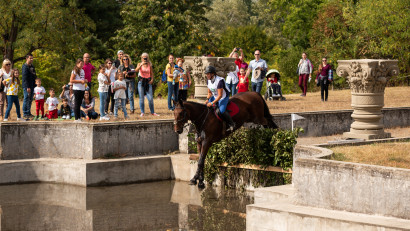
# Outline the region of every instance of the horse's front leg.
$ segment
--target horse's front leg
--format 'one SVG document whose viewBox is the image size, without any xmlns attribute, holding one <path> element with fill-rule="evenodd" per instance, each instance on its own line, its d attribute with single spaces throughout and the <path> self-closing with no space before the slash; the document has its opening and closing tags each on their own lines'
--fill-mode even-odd
<svg viewBox="0 0 410 231">
<path fill-rule="evenodd" d="M 199 173 L 198 181 L 198 188 L 205 188 L 204 179 L 204 169 L 205 159 L 208 151 L 211 145 L 209 141 L 208 143 L 205 139 L 202 144 L 202 147 L 200 157 L 198 163 L 198 168 L 197 173 Z"/>
<path fill-rule="evenodd" d="M 204 139 L 203 138 L 200 134 L 197 134 L 196 143 L 197 141 L 197 152 L 198 150 L 201 154 L 202 152 L 202 143 Z M 191 179 L 189 184 L 192 185 L 196 185 L 200 175 L 200 168 L 198 167 L 196 172 L 193 178 Z"/>
</svg>

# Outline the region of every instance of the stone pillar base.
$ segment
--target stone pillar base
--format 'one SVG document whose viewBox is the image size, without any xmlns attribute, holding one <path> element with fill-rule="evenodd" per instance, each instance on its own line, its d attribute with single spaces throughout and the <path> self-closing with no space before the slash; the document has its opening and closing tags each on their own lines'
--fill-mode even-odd
<svg viewBox="0 0 410 231">
<path fill-rule="evenodd" d="M 344 134 L 343 132 L 343 137 L 346 138 L 363 139 L 367 140 L 380 139 L 391 138 L 391 133 L 387 133 L 383 132 L 378 134 L 364 134 L 349 132 L 345 132 Z"/>
</svg>

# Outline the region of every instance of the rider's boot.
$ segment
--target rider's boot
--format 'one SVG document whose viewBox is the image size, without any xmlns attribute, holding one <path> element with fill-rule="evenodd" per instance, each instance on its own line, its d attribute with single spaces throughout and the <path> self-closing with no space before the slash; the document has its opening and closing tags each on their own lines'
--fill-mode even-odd
<svg viewBox="0 0 410 231">
<path fill-rule="evenodd" d="M 235 126 L 236 126 L 234 121 L 233 121 L 231 116 L 230 115 L 228 111 L 226 111 L 222 114 L 223 116 L 223 118 L 227 124 L 227 127 L 226 131 L 230 131 L 231 132 L 233 131 Z"/>
</svg>

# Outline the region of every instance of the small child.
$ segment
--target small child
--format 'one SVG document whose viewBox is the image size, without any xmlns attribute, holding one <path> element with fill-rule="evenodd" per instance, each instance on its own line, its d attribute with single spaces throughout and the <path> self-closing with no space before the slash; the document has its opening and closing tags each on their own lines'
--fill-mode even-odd
<svg viewBox="0 0 410 231">
<path fill-rule="evenodd" d="M 13 102 L 15 104 L 17 116 L 17 121 L 26 121 L 22 118 L 21 118 L 19 101 L 18 96 L 18 91 L 20 83 L 19 77 L 19 73 L 18 69 L 13 69 L 11 73 L 11 77 L 7 79 L 4 80 L 3 83 L 7 88 L 7 99 L 8 103 L 6 111 L 4 120 L 2 121 L 8 121 L 8 117 L 10 113 L 12 106 Z"/>
<path fill-rule="evenodd" d="M 246 76 L 245 68 L 242 67 L 241 66 L 239 74 L 240 73 L 238 77 L 239 77 L 239 82 L 237 87 L 238 91 L 238 93 L 243 92 L 247 92 L 249 87 L 249 80 Z"/>
<path fill-rule="evenodd" d="M 118 81 L 117 79 L 114 83 L 114 89 L 113 89 L 115 93 L 114 96 L 115 101 L 114 114 L 115 118 L 119 117 L 118 116 L 118 108 L 121 106 L 124 113 L 124 118 L 127 119 L 129 118 L 127 114 L 126 107 L 126 96 L 125 92 L 126 88 L 126 84 L 124 80 L 124 76 L 123 73 L 119 72 L 118 75 Z"/>
<path fill-rule="evenodd" d="M 100 120 L 109 120 L 109 118 L 105 113 L 105 108 L 106 100 L 108 96 L 108 89 L 110 84 L 110 80 L 105 72 L 106 69 L 104 64 L 101 64 L 99 67 L 99 71 L 98 78 L 99 86 L 98 91 L 100 98 Z"/>
<path fill-rule="evenodd" d="M 44 96 L 46 93 L 46 92 L 45 88 L 41 86 L 41 80 L 40 78 L 36 78 L 35 82 L 36 86 L 34 89 L 34 97 L 36 104 L 36 118 L 35 116 L 33 120 L 37 120 L 44 117 Z M 42 115 L 41 117 L 39 115 L 39 111 L 41 111 Z"/>
<path fill-rule="evenodd" d="M 62 117 L 62 119 L 70 119 L 71 117 L 71 109 L 69 105 L 68 104 L 68 100 L 65 98 L 62 99 L 62 104 L 60 108 L 60 112 Z"/>
<path fill-rule="evenodd" d="M 183 99 L 181 100 L 186 101 L 187 100 L 188 90 L 190 86 L 191 80 L 190 74 L 183 69 L 182 68 L 184 61 L 182 58 L 178 58 L 177 61 L 177 65 L 175 66 L 174 73 L 175 76 L 175 72 L 178 76 L 179 74 L 179 82 L 178 99 Z"/>
<path fill-rule="evenodd" d="M 53 88 L 52 87 L 49 91 L 50 97 L 47 98 L 46 103 L 48 106 L 48 112 L 46 115 L 47 118 L 50 119 L 57 119 L 58 117 L 58 108 L 57 110 L 58 104 L 58 100 L 55 96 L 55 92 Z"/>
</svg>

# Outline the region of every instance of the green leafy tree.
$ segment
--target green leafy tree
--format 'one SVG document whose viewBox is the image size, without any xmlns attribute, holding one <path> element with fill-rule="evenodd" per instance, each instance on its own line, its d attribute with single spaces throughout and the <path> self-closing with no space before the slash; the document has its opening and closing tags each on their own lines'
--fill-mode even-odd
<svg viewBox="0 0 410 231">
<path fill-rule="evenodd" d="M 244 4 L 245 0 L 214 0 L 211 5 L 212 10 L 207 13 L 206 16 L 209 19 L 208 24 L 211 29 L 211 32 L 217 35 L 221 35 L 229 27 L 238 27 L 248 25 L 250 21 L 250 17 L 248 5 Z"/>
<path fill-rule="evenodd" d="M 45 0 L 41 1 L 33 0 L 1 0 L 0 5 L 0 34 L 2 39 L 0 41 L 2 56 L 16 62 L 24 59 L 25 54 L 41 49 L 46 50 L 50 50 L 70 56 L 74 56 L 84 48 L 83 38 L 89 34 L 89 30 L 94 28 L 94 23 L 80 10 L 66 1 L 62 0 Z"/>
<path fill-rule="evenodd" d="M 309 36 L 312 26 L 314 19 L 317 14 L 317 10 L 320 4 L 326 0 L 306 0 L 302 1 L 296 0 L 269 0 L 268 6 L 271 10 L 274 19 L 280 26 L 283 34 L 290 42 L 293 46 L 298 46 L 304 49 L 309 48 Z"/>
<path fill-rule="evenodd" d="M 267 36 L 267 34 L 260 27 L 252 25 L 247 26 L 235 27 L 228 27 L 225 31 L 221 36 L 221 42 L 218 47 L 219 47 L 219 55 L 224 56 L 228 56 L 234 47 L 240 47 L 244 51 L 245 59 L 250 60 L 254 58 L 253 52 L 257 49 L 260 49 L 262 53 L 262 58 L 269 62 L 274 61 L 275 52 L 274 48 L 276 44 L 275 40 Z"/>
<path fill-rule="evenodd" d="M 157 75 L 163 71 L 168 62 L 167 57 L 169 53 L 173 53 L 178 57 L 193 55 L 201 55 L 209 52 L 214 49 L 212 42 L 213 40 L 208 34 L 209 30 L 206 25 L 206 19 L 204 16 L 208 7 L 199 0 L 188 1 L 178 0 L 152 1 L 148 0 L 131 0 L 122 6 L 121 15 L 123 19 L 124 28 L 117 31 L 116 36 L 112 39 L 115 43 L 117 47 L 132 55 L 137 62 L 140 60 L 139 56 L 144 52 L 148 52 L 151 60 L 154 66 L 154 70 Z"/>
</svg>

